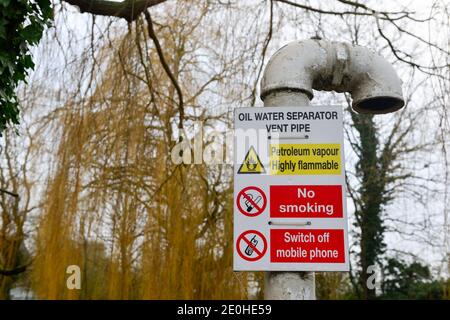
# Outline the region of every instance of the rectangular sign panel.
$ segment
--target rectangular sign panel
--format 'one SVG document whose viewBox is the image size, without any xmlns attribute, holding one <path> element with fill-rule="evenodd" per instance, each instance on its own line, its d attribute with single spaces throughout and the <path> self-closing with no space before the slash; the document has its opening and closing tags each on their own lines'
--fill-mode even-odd
<svg viewBox="0 0 450 320">
<path fill-rule="evenodd" d="M 349 265 L 344 163 L 342 107 L 333 106 L 241 108 L 235 110 L 234 187 L 234 270 L 287 271 L 349 271 Z"/>
<path fill-rule="evenodd" d="M 270 185 L 270 218 L 343 218 L 342 197 L 342 185 Z"/>
<path fill-rule="evenodd" d="M 340 149 L 340 144 L 306 144 L 270 144 L 270 161 L 269 165 L 271 175 L 328 175 L 330 174 L 337 175 L 341 173 Z"/>
<path fill-rule="evenodd" d="M 307 230 L 291 229 L 272 229 L 270 232 L 271 245 L 270 246 L 270 262 L 274 263 L 278 262 L 295 263 L 345 263 L 345 258 L 344 234 L 343 230 L 331 229 L 311 229 Z"/>
</svg>

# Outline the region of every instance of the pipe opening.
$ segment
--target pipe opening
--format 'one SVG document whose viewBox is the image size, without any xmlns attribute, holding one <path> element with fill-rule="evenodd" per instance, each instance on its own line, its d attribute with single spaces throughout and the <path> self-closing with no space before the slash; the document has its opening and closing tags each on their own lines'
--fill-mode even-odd
<svg viewBox="0 0 450 320">
<path fill-rule="evenodd" d="M 355 111 L 362 113 L 368 113 L 379 114 L 391 112 L 401 109 L 404 105 L 404 101 L 401 99 L 393 97 L 381 96 L 383 97 L 377 97 L 365 99 L 358 102 L 354 104 Z"/>
</svg>

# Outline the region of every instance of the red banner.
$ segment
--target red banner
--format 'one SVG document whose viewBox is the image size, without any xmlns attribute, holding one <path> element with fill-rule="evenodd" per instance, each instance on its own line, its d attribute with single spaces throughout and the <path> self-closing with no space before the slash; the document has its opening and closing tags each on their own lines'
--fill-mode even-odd
<svg viewBox="0 0 450 320">
<path fill-rule="evenodd" d="M 345 258 L 344 231 L 337 229 L 314 229 L 310 230 L 290 229 L 270 229 L 270 262 L 298 263 L 345 263 Z"/>
<path fill-rule="evenodd" d="M 342 187 L 339 185 L 272 185 L 270 188 L 270 216 L 274 218 L 343 218 L 342 193 Z"/>
</svg>

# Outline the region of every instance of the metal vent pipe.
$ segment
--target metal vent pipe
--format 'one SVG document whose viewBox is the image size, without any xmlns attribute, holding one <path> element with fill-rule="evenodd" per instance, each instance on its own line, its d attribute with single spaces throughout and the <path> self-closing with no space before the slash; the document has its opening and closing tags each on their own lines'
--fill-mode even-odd
<svg viewBox="0 0 450 320">
<path fill-rule="evenodd" d="M 313 89 L 320 90 L 342 92 L 350 92 L 353 101 L 352 106 L 354 110 L 360 113 L 379 114 L 393 112 L 403 107 L 404 103 L 402 92 L 401 81 L 392 66 L 382 57 L 364 47 L 342 43 L 311 39 L 303 41 L 295 41 L 281 48 L 272 56 L 267 65 L 261 83 L 261 98 L 264 102 L 264 106 L 308 106 L 313 96 Z M 312 300 L 316 298 L 315 291 L 315 277 L 314 272 L 265 272 L 265 299 Z"/>
<path fill-rule="evenodd" d="M 278 50 L 270 59 L 264 73 L 261 84 L 261 98 L 265 101 L 270 94 L 279 91 L 295 91 L 303 93 L 311 100 L 313 96 L 313 89 L 318 90 L 342 92 L 349 92 L 353 100 L 352 106 L 354 110 L 360 113 L 382 114 L 396 111 L 404 106 L 401 82 L 391 64 L 379 55 L 364 47 L 351 45 L 346 43 L 332 42 L 321 40 L 307 40 L 292 42 Z"/>
</svg>

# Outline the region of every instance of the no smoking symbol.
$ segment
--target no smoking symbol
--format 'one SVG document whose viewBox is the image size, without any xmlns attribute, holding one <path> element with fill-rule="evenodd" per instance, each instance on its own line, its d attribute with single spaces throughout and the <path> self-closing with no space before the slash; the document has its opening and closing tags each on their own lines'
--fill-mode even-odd
<svg viewBox="0 0 450 320">
<path fill-rule="evenodd" d="M 263 257 L 267 250 L 267 242 L 263 234 L 255 230 L 249 230 L 242 233 L 238 238 L 236 244 L 237 251 L 241 258 L 248 261 L 257 261 Z"/>
<path fill-rule="evenodd" d="M 252 217 L 257 216 L 263 212 L 265 208 L 267 203 L 267 199 L 265 193 L 259 188 L 254 186 L 250 186 L 241 190 L 238 194 L 236 200 L 239 211 L 243 214 L 247 216 Z"/>
</svg>

